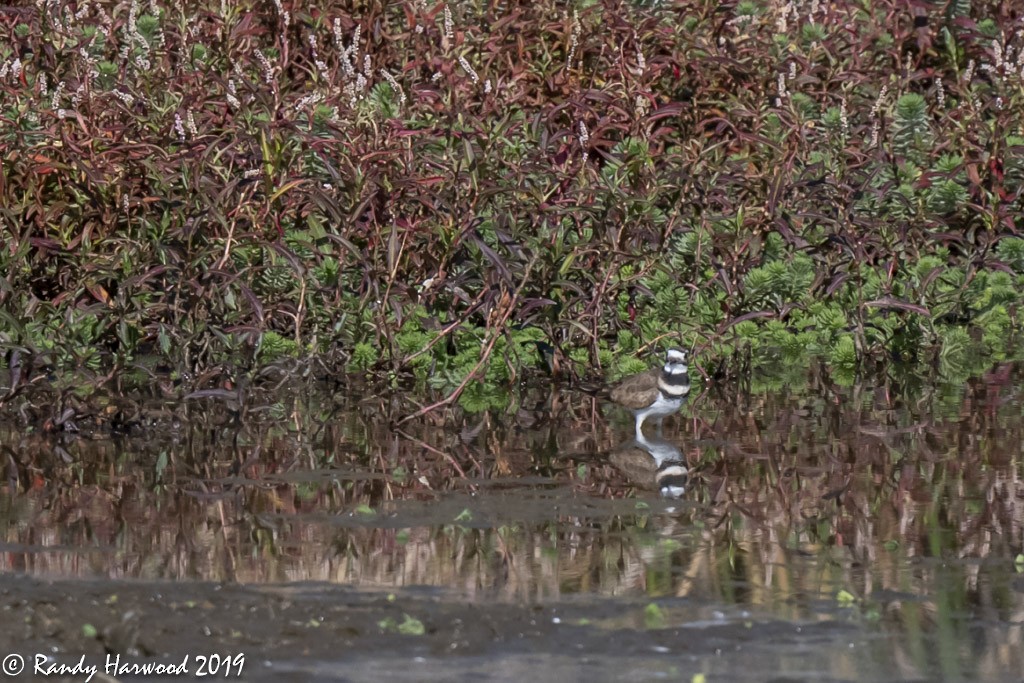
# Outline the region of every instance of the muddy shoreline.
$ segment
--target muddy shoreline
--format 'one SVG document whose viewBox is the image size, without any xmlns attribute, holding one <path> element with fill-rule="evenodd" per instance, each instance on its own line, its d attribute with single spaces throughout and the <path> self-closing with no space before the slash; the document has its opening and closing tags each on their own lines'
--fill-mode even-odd
<svg viewBox="0 0 1024 683">
<path fill-rule="evenodd" d="M 805 680 L 809 681 L 886 680 L 883 654 L 893 642 L 882 634 L 869 632 L 851 616 L 786 621 L 679 599 L 653 601 L 580 599 L 530 605 L 471 602 L 434 589 L 408 589 L 397 593 L 358 590 L 322 583 L 250 586 L 212 583 L 44 579 L 18 575 L 0 576 L 0 647 L 29 659 L 41 652 L 68 666 L 80 661 L 100 667 L 95 680 L 144 680 L 133 676 L 107 676 L 102 669 L 118 654 L 123 665 L 148 662 L 179 663 L 186 657 L 192 676 L 203 657 L 244 658 L 242 674 L 226 676 L 249 681 L 449 680 L 467 677 L 511 681 L 525 674 L 537 680 L 563 680 L 566 673 L 606 680 L 629 675 L 638 680 L 688 680 L 700 673 L 712 680 Z M 838 661 L 855 668 L 850 679 L 833 670 Z M 423 631 L 397 632 L 407 623 L 421 623 Z M 86 676 L 64 676 L 47 680 L 84 680 Z M 765 679 L 766 671 L 775 671 L 783 678 Z"/>
</svg>

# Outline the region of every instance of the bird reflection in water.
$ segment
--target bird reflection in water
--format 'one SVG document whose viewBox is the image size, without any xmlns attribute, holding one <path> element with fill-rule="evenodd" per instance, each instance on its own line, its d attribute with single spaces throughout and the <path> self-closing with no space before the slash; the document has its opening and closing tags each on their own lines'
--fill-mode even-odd
<svg viewBox="0 0 1024 683">
<path fill-rule="evenodd" d="M 683 496 L 688 479 L 688 472 L 681 450 L 673 444 L 661 438 L 646 437 L 641 434 L 637 437 L 621 444 L 612 451 L 609 457 L 610 462 L 624 474 L 633 483 L 646 488 L 657 488 L 663 497 L 676 499 Z"/>
</svg>

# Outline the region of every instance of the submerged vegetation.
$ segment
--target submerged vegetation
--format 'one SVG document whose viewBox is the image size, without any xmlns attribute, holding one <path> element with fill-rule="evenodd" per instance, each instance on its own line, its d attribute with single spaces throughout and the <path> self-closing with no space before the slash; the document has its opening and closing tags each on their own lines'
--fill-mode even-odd
<svg viewBox="0 0 1024 683">
<path fill-rule="evenodd" d="M 189 389 L 204 389 L 212 368 L 237 377 L 291 358 L 321 358 L 330 369 L 435 389 L 472 410 L 504 401 L 498 390 L 539 367 L 565 378 L 611 377 L 643 367 L 640 352 L 670 343 L 693 348 L 706 375 L 772 375 L 822 357 L 840 384 L 866 369 L 893 364 L 955 380 L 1021 353 L 1018 311 L 1024 289 L 1024 241 L 1018 235 L 1024 160 L 1024 24 L 999 1 L 908 6 L 895 0 L 626 3 L 614 1 L 503 3 L 360 2 L 341 12 L 333 3 L 41 0 L 31 6 L 0 8 L 0 341 L 6 363 L 120 376 L 153 355 Z"/>
</svg>

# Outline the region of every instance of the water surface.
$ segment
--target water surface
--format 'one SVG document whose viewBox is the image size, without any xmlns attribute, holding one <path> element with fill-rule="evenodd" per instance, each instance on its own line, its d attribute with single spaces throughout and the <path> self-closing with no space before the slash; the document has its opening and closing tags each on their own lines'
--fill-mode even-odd
<svg viewBox="0 0 1024 683">
<path fill-rule="evenodd" d="M 272 655 L 260 672 L 303 680 L 426 679 L 469 678 L 615 678 L 633 671 L 639 680 L 707 675 L 709 680 L 1019 680 L 1023 671 L 1024 577 L 1021 466 L 1024 419 L 1016 371 L 956 385 L 907 389 L 890 383 L 841 388 L 819 380 L 804 388 L 753 397 L 722 389 L 704 392 L 666 423 L 655 454 L 677 452 L 689 478 L 662 492 L 652 456 L 632 441 L 632 419 L 598 398 L 571 392 L 534 393 L 505 415 L 470 416 L 435 426 L 426 421 L 396 425 L 393 400 L 326 397 L 316 390 L 292 392 L 237 419 L 212 398 L 181 403 L 149 400 L 126 435 L 111 435 L 100 420 L 80 420 L 78 433 L 40 433 L 12 424 L 0 428 L 5 477 L 0 488 L 0 568 L 10 610 L 34 609 L 24 595 L 92 590 L 126 596 L 158 590 L 182 603 L 215 604 L 225 582 L 255 609 L 272 599 L 279 605 L 255 644 L 226 636 L 223 645 Z M 296 627 L 308 656 L 272 649 L 291 619 L 285 615 L 317 605 L 329 615 L 317 628 Z M 0 628 L 0 643 L 16 647 L 47 638 L 68 656 L 92 643 L 39 631 L 12 635 Z M 188 646 L 188 640 L 140 650 L 154 659 Z M 229 636 L 238 617 L 215 608 L 200 619 L 222 620 Z M 398 630 L 407 615 L 427 626 L 425 634 Z M 359 619 L 348 615 L 364 599 L 369 606 Z M 403 655 L 380 661 L 398 642 Z M 112 606 L 110 620 L 130 608 Z"/>
</svg>

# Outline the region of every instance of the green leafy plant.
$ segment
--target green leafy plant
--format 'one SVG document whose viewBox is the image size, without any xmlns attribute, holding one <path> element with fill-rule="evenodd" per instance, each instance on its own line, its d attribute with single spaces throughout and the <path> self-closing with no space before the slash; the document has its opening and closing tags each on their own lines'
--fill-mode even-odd
<svg viewBox="0 0 1024 683">
<path fill-rule="evenodd" d="M 528 15 L 504 16 L 497 5 L 459 8 L 457 38 L 442 38 L 443 25 L 395 4 L 372 16 L 316 5 L 292 8 L 286 28 L 275 4 L 245 2 L 189 8 L 163 0 L 127 10 L 105 1 L 77 8 L 74 22 L 55 22 L 50 13 L 22 15 L 0 42 L 0 143 L 4 160 L 0 212 L 0 347 L 39 358 L 41 366 L 121 377 L 148 355 L 186 382 L 213 383 L 206 371 L 260 376 L 261 365 L 317 356 L 326 368 L 420 394 L 424 408 L 507 409 L 517 386 L 546 375 L 572 380 L 612 379 L 650 364 L 648 355 L 671 344 L 694 349 L 700 370 L 724 376 L 754 376 L 767 387 L 816 356 L 847 378 L 868 369 L 913 364 L 920 373 L 985 370 L 970 354 L 1017 358 L 1024 252 L 1016 221 L 1024 209 L 1023 96 L 993 52 L 993 38 L 1020 54 L 1016 27 L 959 1 L 925 9 L 916 22 L 891 22 L 903 9 L 892 0 L 872 7 L 840 2 L 833 11 L 782 17 L 762 3 L 739 2 L 722 30 L 720 6 L 689 0 L 672 9 L 658 3 L 584 4 L 573 15 L 549 0 Z M 914 51 L 920 22 L 933 29 L 931 50 Z M 390 28 L 380 41 L 369 22 Z"/>
</svg>

